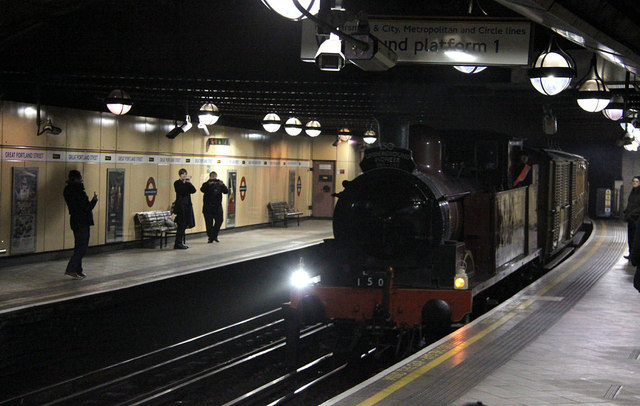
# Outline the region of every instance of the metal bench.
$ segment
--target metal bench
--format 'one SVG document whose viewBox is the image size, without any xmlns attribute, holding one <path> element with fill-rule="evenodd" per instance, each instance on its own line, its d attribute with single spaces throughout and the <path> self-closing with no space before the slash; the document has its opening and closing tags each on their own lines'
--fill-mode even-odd
<svg viewBox="0 0 640 406">
<path fill-rule="evenodd" d="M 164 240 L 164 245 L 167 246 L 167 240 L 169 235 L 175 235 L 177 230 L 177 225 L 172 221 L 171 212 L 169 211 L 148 211 L 146 212 L 139 212 L 135 214 L 135 222 L 140 228 L 141 241 L 143 245 L 145 237 L 160 237 L 160 248 L 163 248 L 163 238 Z"/>
<path fill-rule="evenodd" d="M 289 226 L 288 225 L 288 219 L 297 219 L 297 225 L 299 226 L 300 217 L 303 213 L 290 208 L 286 202 L 270 202 L 267 206 L 269 213 L 269 221 L 272 226 L 277 222 L 282 221 L 285 227 Z"/>
</svg>

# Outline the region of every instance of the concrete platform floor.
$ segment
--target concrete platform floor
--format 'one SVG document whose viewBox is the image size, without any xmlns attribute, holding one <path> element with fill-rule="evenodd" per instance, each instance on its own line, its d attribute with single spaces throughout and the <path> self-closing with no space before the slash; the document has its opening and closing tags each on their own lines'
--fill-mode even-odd
<svg viewBox="0 0 640 406">
<path fill-rule="evenodd" d="M 579 405 L 588 406 L 621 405 L 640 405 L 640 294 L 630 285 L 635 269 L 622 257 L 619 262 L 597 282 L 593 288 L 576 305 L 545 333 L 460 399 L 459 404 L 480 400 L 488 406 Z"/>
<path fill-rule="evenodd" d="M 299 226 L 258 228 L 245 231 L 222 232 L 219 237 L 220 243 L 207 243 L 207 236 L 195 237 L 187 236 L 188 250 L 174 250 L 172 238 L 168 247 L 159 250 L 157 242 L 155 248 L 141 248 L 127 249 L 85 256 L 83 263 L 84 273 L 88 276 L 82 280 L 74 280 L 64 275 L 68 259 L 48 261 L 0 268 L 0 314 L 27 307 L 56 302 L 107 291 L 119 289 L 194 272 L 301 248 L 320 243 L 323 239 L 333 237 L 331 220 L 303 220 Z"/>
</svg>

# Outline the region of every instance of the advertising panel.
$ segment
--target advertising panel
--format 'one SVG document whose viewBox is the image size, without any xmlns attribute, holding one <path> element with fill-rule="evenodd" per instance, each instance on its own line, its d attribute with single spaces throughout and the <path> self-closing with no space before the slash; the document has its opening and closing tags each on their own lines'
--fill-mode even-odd
<svg viewBox="0 0 640 406">
<path fill-rule="evenodd" d="M 124 195 L 125 169 L 119 168 L 111 168 L 107 170 L 107 198 L 106 223 L 106 243 L 121 241 L 123 240 L 123 227 L 124 205 Z"/>
<path fill-rule="evenodd" d="M 37 198 L 38 167 L 13 167 L 12 209 L 11 216 L 11 254 L 18 254 L 36 252 Z"/>
<path fill-rule="evenodd" d="M 225 226 L 226 228 L 230 228 L 235 226 L 236 205 L 236 195 L 237 175 L 237 171 L 228 171 L 228 182 L 227 184 L 229 191 L 227 203 L 227 216 Z"/>
</svg>

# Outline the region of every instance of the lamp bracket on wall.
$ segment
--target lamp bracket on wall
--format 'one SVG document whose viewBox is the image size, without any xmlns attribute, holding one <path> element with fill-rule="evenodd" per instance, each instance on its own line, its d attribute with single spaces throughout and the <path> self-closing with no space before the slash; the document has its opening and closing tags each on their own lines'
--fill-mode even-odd
<svg viewBox="0 0 640 406">
<path fill-rule="evenodd" d="M 61 128 L 53 125 L 51 117 L 49 117 L 44 125 L 42 125 L 40 103 L 38 99 L 37 108 L 37 136 L 47 133 L 54 135 L 58 135 L 62 132 Z"/>
</svg>

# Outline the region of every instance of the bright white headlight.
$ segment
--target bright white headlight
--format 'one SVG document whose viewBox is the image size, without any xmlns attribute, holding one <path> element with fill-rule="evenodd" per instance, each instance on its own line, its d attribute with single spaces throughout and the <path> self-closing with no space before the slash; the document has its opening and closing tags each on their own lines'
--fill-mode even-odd
<svg viewBox="0 0 640 406">
<path fill-rule="evenodd" d="M 309 275 L 306 271 L 302 270 L 296 270 L 292 275 L 290 281 L 293 286 L 297 288 L 302 288 L 307 286 L 311 283 L 311 279 Z"/>
<path fill-rule="evenodd" d="M 296 288 L 303 288 L 312 285 L 321 283 L 321 276 L 319 275 L 312 277 L 303 269 L 299 269 L 291 275 L 290 281 L 291 285 Z"/>
</svg>

